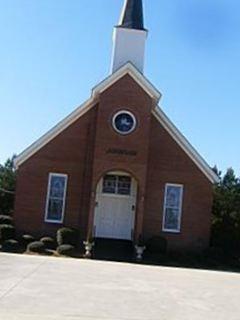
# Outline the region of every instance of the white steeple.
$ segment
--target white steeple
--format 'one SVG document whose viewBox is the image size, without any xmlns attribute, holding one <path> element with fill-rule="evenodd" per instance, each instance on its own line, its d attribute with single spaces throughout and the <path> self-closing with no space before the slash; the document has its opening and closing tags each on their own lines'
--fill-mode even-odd
<svg viewBox="0 0 240 320">
<path fill-rule="evenodd" d="M 147 31 L 144 27 L 143 10 L 142 0 L 125 0 L 123 10 L 120 19 L 119 25 L 114 28 L 113 39 L 113 47 L 112 64 L 111 71 L 112 73 L 128 62 L 130 62 L 141 72 L 143 72 L 144 66 L 145 44 L 147 36 Z"/>
</svg>

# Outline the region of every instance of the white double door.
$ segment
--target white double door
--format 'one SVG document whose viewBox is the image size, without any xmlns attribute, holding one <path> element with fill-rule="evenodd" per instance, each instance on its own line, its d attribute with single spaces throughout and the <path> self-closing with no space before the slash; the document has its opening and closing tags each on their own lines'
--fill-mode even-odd
<svg viewBox="0 0 240 320">
<path fill-rule="evenodd" d="M 133 233 L 135 221 L 136 195 L 137 190 L 137 186 L 135 180 L 131 178 L 130 180 L 131 182 L 129 193 L 124 195 L 112 192 L 106 193 L 105 194 L 103 185 L 104 183 L 103 178 L 100 182 L 97 189 L 96 202 L 94 224 L 94 232 L 95 237 L 100 238 L 122 239 L 127 240 L 131 240 L 133 236 Z"/>
</svg>

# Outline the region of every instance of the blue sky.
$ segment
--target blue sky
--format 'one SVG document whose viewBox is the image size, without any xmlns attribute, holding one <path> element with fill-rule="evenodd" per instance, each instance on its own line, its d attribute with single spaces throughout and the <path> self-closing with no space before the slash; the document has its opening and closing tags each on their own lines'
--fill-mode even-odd
<svg viewBox="0 0 240 320">
<path fill-rule="evenodd" d="M 92 87 L 109 74 L 112 45 L 112 31 L 119 18 L 123 0 L 0 0 L 0 37 L 1 41 L 0 58 L 0 157 L 1 163 L 14 153 L 19 153 L 89 97 Z M 240 2 L 236 0 L 145 0 L 145 15 L 146 27 L 150 30 L 147 46 L 145 74 L 150 80 L 163 94 L 161 106 L 166 113 L 210 165 L 217 164 L 222 171 L 231 166 L 240 174 L 240 104 L 239 100 L 240 86 Z"/>
</svg>

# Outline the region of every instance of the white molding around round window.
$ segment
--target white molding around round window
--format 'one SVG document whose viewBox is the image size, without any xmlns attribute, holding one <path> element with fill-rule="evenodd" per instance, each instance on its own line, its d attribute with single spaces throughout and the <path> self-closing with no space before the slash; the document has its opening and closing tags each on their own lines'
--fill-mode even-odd
<svg viewBox="0 0 240 320">
<path fill-rule="evenodd" d="M 126 110 L 121 110 L 114 115 L 112 119 L 112 125 L 115 131 L 122 135 L 127 135 L 133 132 L 136 128 L 137 123 L 136 118 L 132 113 Z M 122 115 L 122 119 L 121 117 Z M 122 125 L 122 129 L 121 127 Z"/>
</svg>

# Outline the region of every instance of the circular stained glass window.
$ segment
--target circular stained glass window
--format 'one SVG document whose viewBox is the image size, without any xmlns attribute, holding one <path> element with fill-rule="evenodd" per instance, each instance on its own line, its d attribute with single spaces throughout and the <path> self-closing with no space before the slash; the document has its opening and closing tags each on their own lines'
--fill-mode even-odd
<svg viewBox="0 0 240 320">
<path fill-rule="evenodd" d="M 113 118 L 113 126 L 116 131 L 121 134 L 125 135 L 130 133 L 133 132 L 136 127 L 136 120 L 135 116 L 131 113 L 127 111 L 121 111 L 117 113 L 116 113 Z"/>
</svg>

